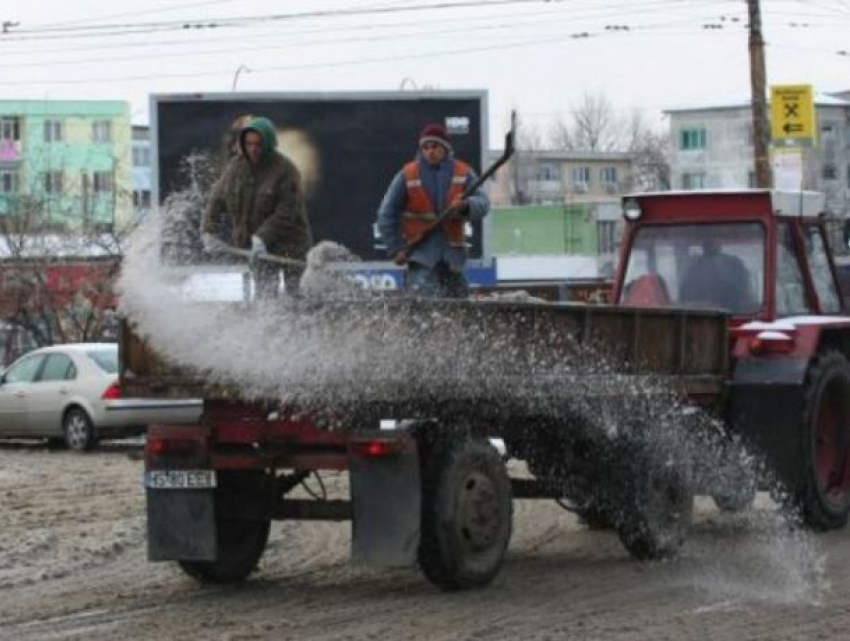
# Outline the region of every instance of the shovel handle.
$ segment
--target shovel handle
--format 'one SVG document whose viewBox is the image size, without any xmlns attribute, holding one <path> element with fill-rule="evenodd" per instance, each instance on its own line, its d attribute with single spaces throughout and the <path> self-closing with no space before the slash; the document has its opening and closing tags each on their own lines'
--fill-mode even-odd
<svg viewBox="0 0 850 641">
<path fill-rule="evenodd" d="M 292 266 L 305 267 L 307 261 L 294 259 L 267 253 L 259 256 L 259 260 L 284 266 Z M 221 248 L 221 252 L 230 255 L 243 258 L 247 260 L 251 257 L 251 252 L 249 251 L 229 246 Z"/>
</svg>

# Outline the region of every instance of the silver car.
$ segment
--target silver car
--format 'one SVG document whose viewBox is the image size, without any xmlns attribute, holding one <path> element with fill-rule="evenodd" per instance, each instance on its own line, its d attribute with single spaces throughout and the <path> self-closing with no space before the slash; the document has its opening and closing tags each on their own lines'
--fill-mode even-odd
<svg viewBox="0 0 850 641">
<path fill-rule="evenodd" d="M 58 442 L 62 441 L 71 449 L 83 451 L 92 448 L 100 438 L 140 434 L 149 423 L 197 423 L 203 403 L 195 399 L 184 400 L 122 399 L 118 379 L 118 353 L 116 343 L 84 343 L 44 347 L 26 354 L 12 364 L 0 377 L 0 438 L 45 438 Z"/>
</svg>

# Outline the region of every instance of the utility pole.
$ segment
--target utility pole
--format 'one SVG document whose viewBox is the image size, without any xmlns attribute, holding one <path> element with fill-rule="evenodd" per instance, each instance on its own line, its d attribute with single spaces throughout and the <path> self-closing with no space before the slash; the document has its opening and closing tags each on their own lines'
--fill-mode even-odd
<svg viewBox="0 0 850 641">
<path fill-rule="evenodd" d="M 762 34 L 759 0 L 747 0 L 749 15 L 749 46 L 754 153 L 756 181 L 756 186 L 760 188 L 772 188 L 772 179 L 769 158 L 769 135 L 766 98 L 766 77 L 764 53 L 764 42 Z"/>
</svg>

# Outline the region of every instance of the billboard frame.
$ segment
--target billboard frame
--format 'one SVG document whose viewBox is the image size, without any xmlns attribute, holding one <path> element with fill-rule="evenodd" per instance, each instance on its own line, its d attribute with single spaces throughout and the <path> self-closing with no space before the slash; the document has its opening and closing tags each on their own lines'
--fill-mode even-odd
<svg viewBox="0 0 850 641">
<path fill-rule="evenodd" d="M 149 94 L 151 161 L 152 165 L 151 186 L 152 202 L 159 206 L 161 201 L 160 187 L 159 130 L 158 113 L 160 104 L 173 103 L 226 101 L 309 102 L 324 101 L 331 102 L 377 100 L 410 101 L 445 99 L 478 100 L 479 105 L 481 162 L 483 167 L 475 168 L 478 173 L 484 171 L 488 165 L 492 152 L 489 145 L 489 126 L 488 93 L 487 89 L 458 89 L 454 90 L 401 90 L 391 91 L 267 92 L 190 92 Z M 481 223 L 481 258 L 468 261 L 472 265 L 488 265 L 493 261 L 489 243 L 491 234 L 489 215 Z M 391 260 L 363 261 L 362 266 L 378 268 L 392 265 Z"/>
</svg>

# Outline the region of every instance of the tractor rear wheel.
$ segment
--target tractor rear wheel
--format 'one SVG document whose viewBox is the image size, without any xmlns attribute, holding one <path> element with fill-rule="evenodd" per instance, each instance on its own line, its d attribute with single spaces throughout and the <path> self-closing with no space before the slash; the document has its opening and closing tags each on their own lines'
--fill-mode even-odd
<svg viewBox="0 0 850 641">
<path fill-rule="evenodd" d="M 840 528 L 847 524 L 850 511 L 850 366 L 846 357 L 837 351 L 826 351 L 820 355 L 810 368 L 807 378 L 805 405 L 802 427 L 804 463 L 802 478 L 794 494 L 804 522 L 814 529 L 825 530 Z"/>
</svg>

